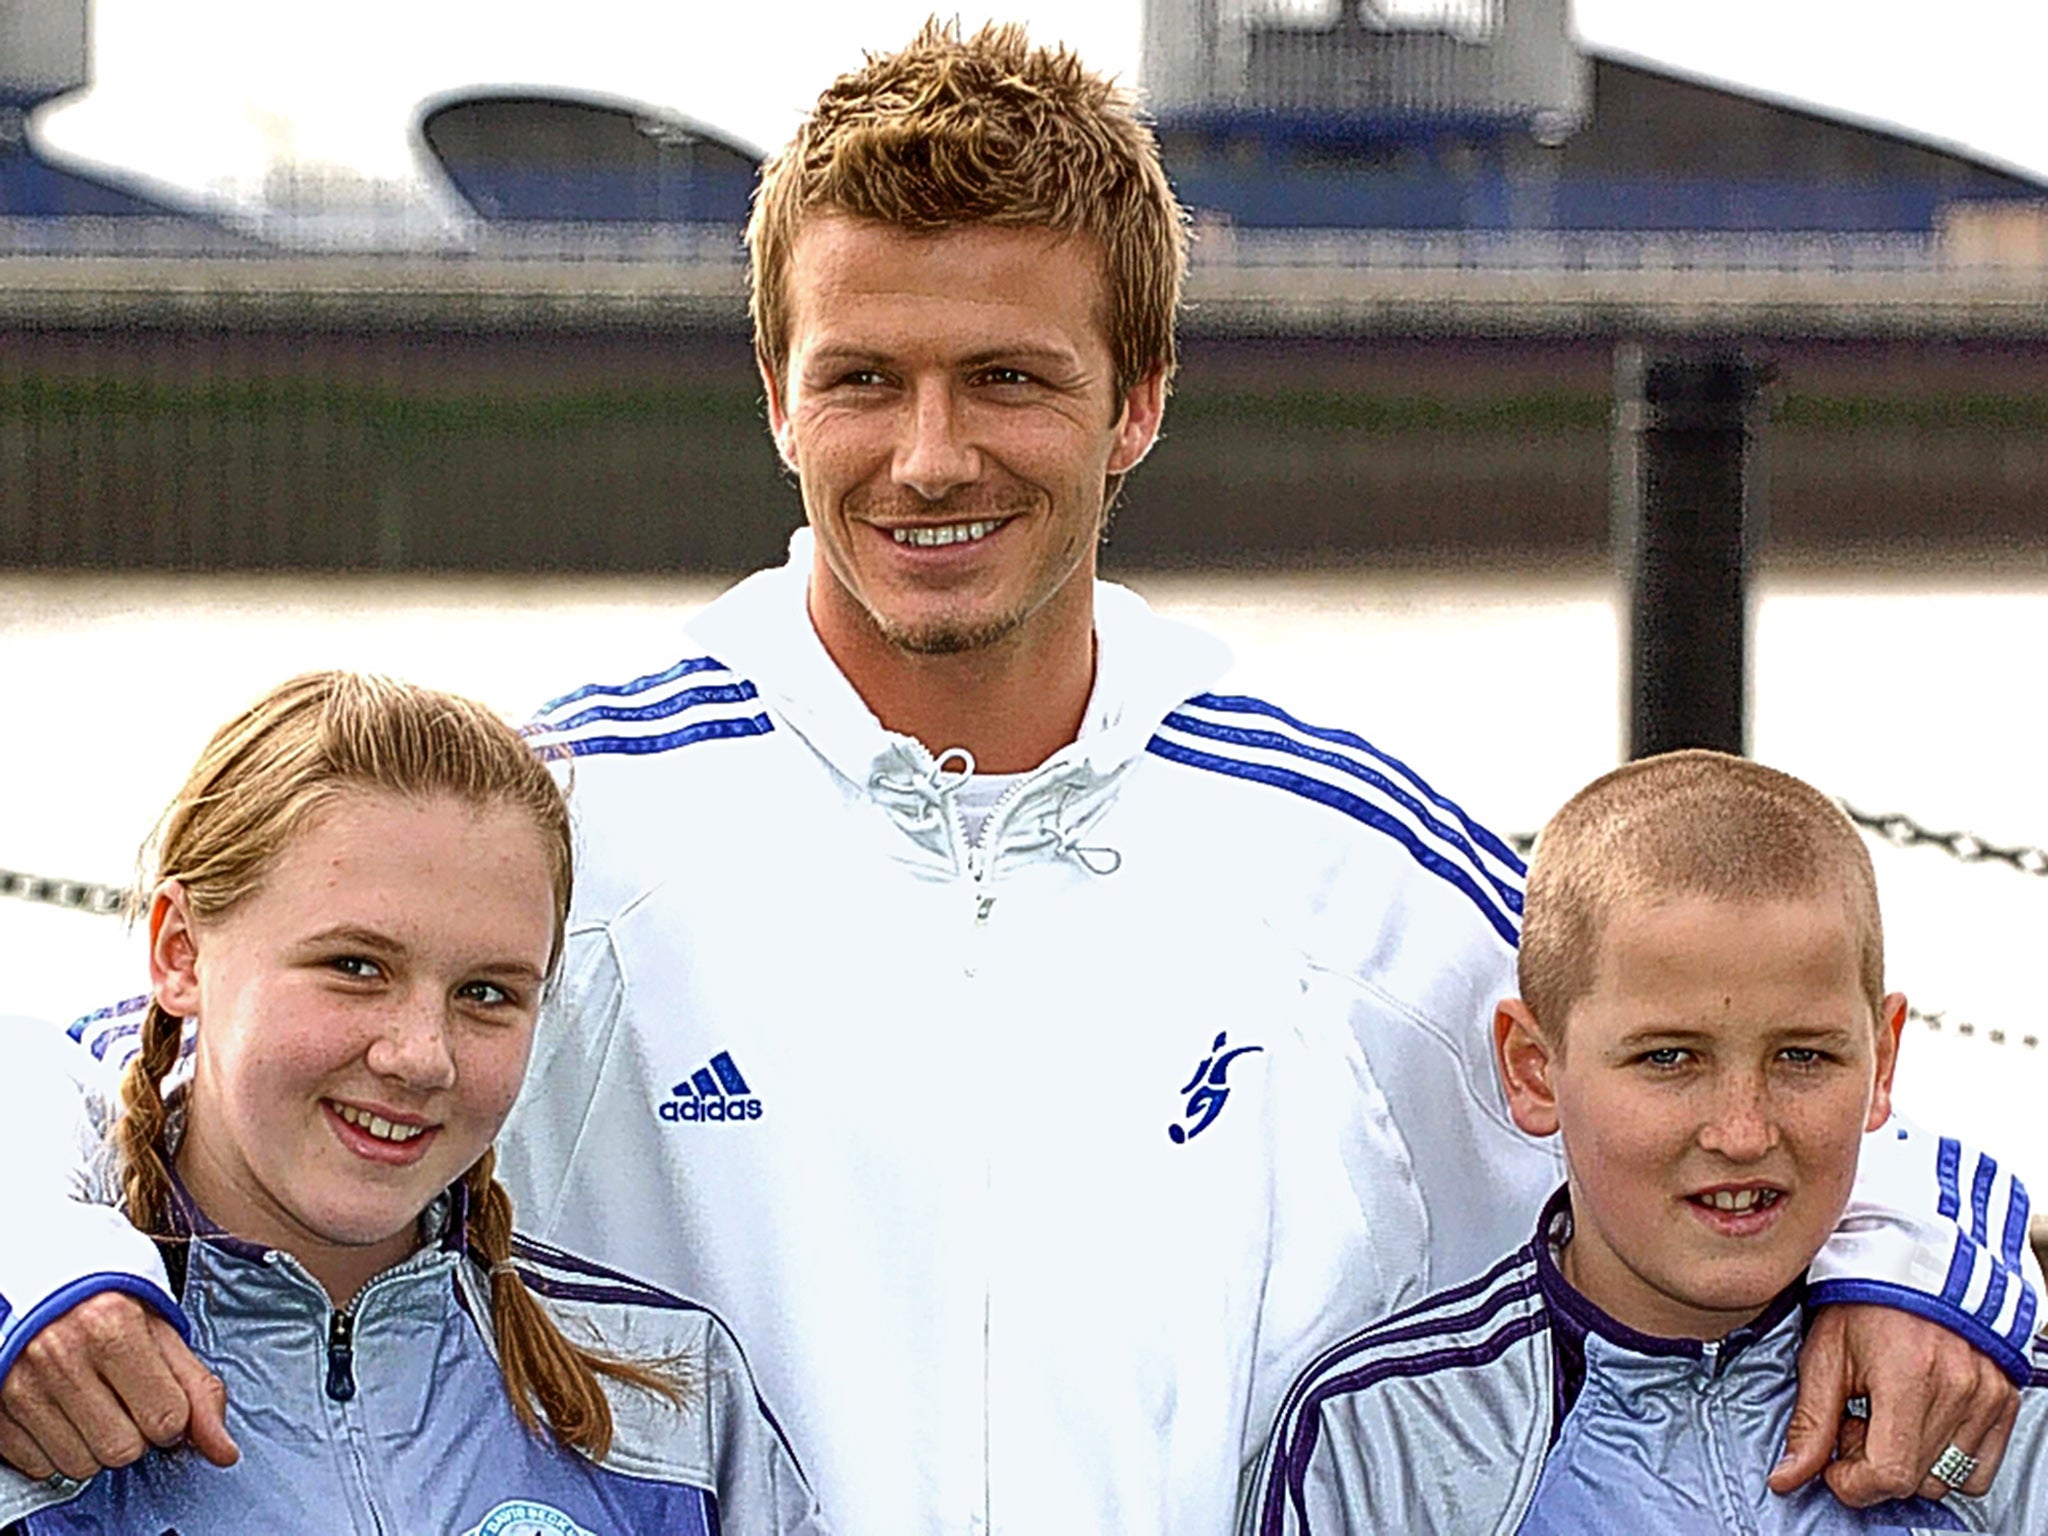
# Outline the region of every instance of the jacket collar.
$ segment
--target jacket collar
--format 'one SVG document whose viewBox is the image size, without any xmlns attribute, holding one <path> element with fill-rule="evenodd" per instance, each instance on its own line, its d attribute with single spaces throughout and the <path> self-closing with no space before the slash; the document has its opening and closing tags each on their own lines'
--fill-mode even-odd
<svg viewBox="0 0 2048 1536">
<path fill-rule="evenodd" d="M 877 775 L 915 766 L 929 772 L 934 754 L 910 738 L 886 731 L 831 659 L 809 621 L 806 596 L 815 543 L 808 528 L 792 535 L 788 562 L 744 579 L 691 621 L 688 632 L 724 665 L 752 682 L 764 700 L 839 773 L 853 784 L 868 785 Z M 1208 688 L 1228 669 L 1232 658 L 1225 643 L 1202 630 L 1155 614 L 1135 592 L 1100 580 L 1095 585 L 1097 679 L 1078 739 L 1048 760 L 1047 767 L 1086 763 L 1097 776 L 1113 773 L 1140 755 L 1161 720 L 1182 701 Z"/>
<path fill-rule="evenodd" d="M 751 682 L 765 703 L 841 777 L 880 806 L 914 845 L 913 861 L 947 873 L 964 873 L 970 858 L 952 802 L 966 765 L 941 742 L 938 755 L 911 737 L 886 730 L 831 659 L 810 622 L 806 597 L 815 544 L 808 528 L 793 535 L 787 564 L 749 576 L 697 616 L 688 631 L 720 663 Z M 1098 580 L 1094 587 L 1096 680 L 1078 737 L 1026 776 L 988 822 L 981 856 L 986 863 L 1017 857 L 1069 857 L 1094 873 L 1107 873 L 1119 860 L 1114 850 L 1086 845 L 1086 832 L 1113 801 L 1115 782 L 1142 754 L 1163 718 L 1186 699 L 1210 687 L 1232 663 L 1227 645 L 1202 630 L 1157 615 L 1128 589 Z"/>
<path fill-rule="evenodd" d="M 1773 1298 L 1758 1317 L 1728 1334 L 1712 1351 L 1699 1339 L 1659 1337 L 1641 1332 L 1611 1316 L 1572 1285 L 1562 1272 L 1557 1255 L 1571 1239 L 1573 1219 L 1568 1188 L 1560 1187 L 1546 1203 L 1533 1245 L 1539 1285 L 1549 1309 L 1557 1364 L 1558 1403 L 1553 1436 L 1584 1383 L 1588 1338 L 1598 1338 L 1616 1350 L 1638 1358 L 1705 1363 L 1714 1355 L 1713 1369 L 1724 1369 L 1779 1332 L 1799 1313 L 1806 1292 L 1803 1276 Z M 1803 1327 L 1803 1318 L 1789 1323 L 1795 1330 Z"/>
<path fill-rule="evenodd" d="M 192 1244 L 199 1244 L 240 1260 L 262 1265 L 271 1251 L 260 1243 L 234 1235 L 214 1222 L 200 1207 L 174 1168 L 170 1168 L 169 1232 L 157 1240 L 173 1282 L 172 1290 L 182 1298 L 187 1277 L 187 1257 Z M 460 1178 L 429 1203 L 419 1216 L 420 1248 L 395 1268 L 403 1268 L 427 1252 L 457 1256 L 467 1251 L 468 1190 Z"/>
</svg>

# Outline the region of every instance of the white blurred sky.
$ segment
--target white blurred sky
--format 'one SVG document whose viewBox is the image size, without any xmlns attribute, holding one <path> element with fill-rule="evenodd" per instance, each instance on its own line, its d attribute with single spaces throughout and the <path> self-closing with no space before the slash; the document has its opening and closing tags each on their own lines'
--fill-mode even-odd
<svg viewBox="0 0 2048 1536">
<path fill-rule="evenodd" d="M 407 131 L 418 102 L 435 92 L 482 83 L 546 84 L 608 91 L 681 111 L 767 149 L 779 144 L 821 86 L 868 48 L 888 48 L 907 38 L 934 0 L 786 0 L 785 4 L 711 5 L 665 0 L 349 0 L 181 0 L 94 0 L 95 83 L 89 92 L 46 113 L 39 124 L 47 146 L 192 192 L 253 192 L 279 160 L 343 166 L 375 179 L 408 180 L 414 167 Z M 1939 8 L 1909 0 L 1576 0 L 1577 29 L 1588 44 L 1939 137 L 2048 176 L 2048 116 L 2039 111 L 2039 62 L 2048 56 L 2048 5 L 2039 0 L 1953 0 Z M 960 10 L 969 25 L 990 13 L 1027 20 L 1037 38 L 1066 40 L 1098 67 L 1137 77 L 1141 0 L 1018 0 L 998 11 Z M 1459 0 L 1392 0 L 1414 11 L 1459 4 Z"/>
</svg>

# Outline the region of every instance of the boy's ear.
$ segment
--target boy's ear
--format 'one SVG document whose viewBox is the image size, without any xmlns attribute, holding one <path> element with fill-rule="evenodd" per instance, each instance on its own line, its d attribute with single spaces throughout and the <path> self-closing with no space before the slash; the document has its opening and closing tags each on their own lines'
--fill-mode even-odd
<svg viewBox="0 0 2048 1536">
<path fill-rule="evenodd" d="M 1907 1013 L 1907 999 L 1903 993 L 1891 993 L 1882 1000 L 1880 1016 L 1877 1023 L 1874 1081 L 1869 1114 L 1866 1123 L 1866 1132 L 1879 1129 L 1890 1116 L 1892 1088 L 1903 1024 Z"/>
<path fill-rule="evenodd" d="M 185 891 L 176 881 L 166 882 L 153 897 L 149 917 L 149 964 L 154 998 L 170 1015 L 190 1019 L 199 1012 L 199 987 L 197 974 L 198 944 Z"/>
<path fill-rule="evenodd" d="M 1493 1025 L 1495 1063 L 1515 1124 L 1531 1136 L 1549 1136 L 1559 1131 L 1556 1091 L 1552 1079 L 1557 1053 L 1523 1000 L 1511 997 L 1498 1004 Z"/>
</svg>

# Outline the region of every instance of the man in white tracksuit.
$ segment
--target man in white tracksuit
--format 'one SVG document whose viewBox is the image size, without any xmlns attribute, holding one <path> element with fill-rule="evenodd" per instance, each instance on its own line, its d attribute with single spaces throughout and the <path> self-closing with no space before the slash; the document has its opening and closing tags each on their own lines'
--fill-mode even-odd
<svg viewBox="0 0 2048 1536">
<path fill-rule="evenodd" d="M 1264 699 L 1212 693 L 1229 661 L 1218 643 L 1093 580 L 1104 506 L 1160 429 L 1185 240 L 1150 137 L 1116 89 L 1009 29 L 963 41 L 936 28 L 836 84 L 765 176 L 750 230 L 757 343 L 777 446 L 802 485 L 808 524 L 788 567 L 754 576 L 702 614 L 670 657 L 640 659 L 544 708 L 536 742 L 572 754 L 582 867 L 559 1008 L 543 1029 L 502 1167 L 529 1231 L 715 1305 L 742 1337 L 836 1528 L 857 1533 L 1224 1531 L 1286 1383 L 1321 1337 L 1479 1270 L 1524 1237 L 1560 1165 L 1511 1126 L 1489 1068 L 1487 1021 L 1511 983 L 1522 868 L 1512 852 L 1359 736 L 1300 723 Z M 1909 1492 L 1948 1441 L 1994 1456 L 2011 1386 L 1946 1328 L 1938 1292 L 1959 1229 L 1912 1204 L 1824 1251 L 1813 1277 L 1903 1305 L 1831 1307 L 1818 1327 L 1812 1471 L 1825 1459 L 1842 1398 L 1867 1386 L 1876 1416 L 1860 1493 Z M 49 1371 L 0 1386 L 7 1413 L 99 1358 L 73 1313 L 50 1326 Z M 16 1311 L 77 1275 L 41 1262 Z M 0 1417 L 0 1454 L 27 1456 L 19 1424 Z M 108 1404 L 147 1393 L 98 1368 Z M 111 1042 L 118 1018 L 80 1032 Z"/>
</svg>

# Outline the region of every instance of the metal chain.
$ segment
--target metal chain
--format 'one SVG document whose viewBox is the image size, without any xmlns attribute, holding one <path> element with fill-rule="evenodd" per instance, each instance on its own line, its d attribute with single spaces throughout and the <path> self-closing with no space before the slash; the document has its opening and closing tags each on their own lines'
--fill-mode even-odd
<svg viewBox="0 0 2048 1536">
<path fill-rule="evenodd" d="M 1951 1020 L 1946 1010 L 1937 1009 L 1923 1010 L 1908 1004 L 1908 1018 L 1938 1032 L 1952 1028 L 1955 1033 L 1965 1037 L 1973 1037 L 1979 1033 L 1979 1027 L 1970 1021 Z M 1982 1032 L 1991 1044 L 2004 1045 L 2012 1039 L 2004 1029 L 1992 1028 Z M 2018 1037 L 2017 1043 L 2028 1048 L 2038 1048 L 2042 1041 L 2037 1033 L 2027 1033 Z"/>
<path fill-rule="evenodd" d="M 2026 845 L 2003 845 L 1969 832 L 1932 830 L 1905 813 L 1877 814 L 1863 811 L 1846 801 L 1836 801 L 1855 824 L 1899 848 L 1934 846 L 1964 864 L 1999 863 L 2025 874 L 2048 877 L 2048 849 Z M 1536 833 L 1518 831 L 1507 838 L 1517 852 L 1526 855 L 1534 847 Z"/>
<path fill-rule="evenodd" d="M 2035 846 L 2005 846 L 1967 832 L 1937 832 L 1902 813 L 1877 815 L 1839 801 L 1853 822 L 1898 847 L 1935 846 L 1964 864 L 2001 863 L 2023 873 L 2048 877 L 2048 850 Z M 126 915 L 131 909 L 131 893 L 123 888 L 102 883 L 38 876 L 0 868 L 0 895 L 100 915 Z M 1908 1017 L 1934 1031 L 1950 1030 L 1970 1038 L 1980 1032 L 1973 1022 L 1951 1019 L 1946 1010 L 1909 1007 Z M 1527 855 L 1536 841 L 1535 833 L 1511 833 L 1508 840 L 1518 852 Z M 1982 1031 L 1991 1044 L 2006 1044 L 2009 1038 L 2006 1030 L 1994 1028 Z M 2027 1048 L 2039 1048 L 2040 1036 L 2027 1032 L 2017 1042 Z"/>
<path fill-rule="evenodd" d="M 1904 813 L 1875 814 L 1864 812 L 1845 801 L 1838 802 L 1854 823 L 1899 847 L 1935 846 L 1965 864 L 1992 862 L 2003 863 L 2023 873 L 2048 877 L 2048 851 L 2038 846 L 2004 846 L 1967 832 L 1940 832 L 1929 829 Z"/>
<path fill-rule="evenodd" d="M 130 893 L 124 888 L 94 882 L 37 876 L 0 868 L 0 895 L 100 915 L 125 915 L 130 909 Z"/>
</svg>

